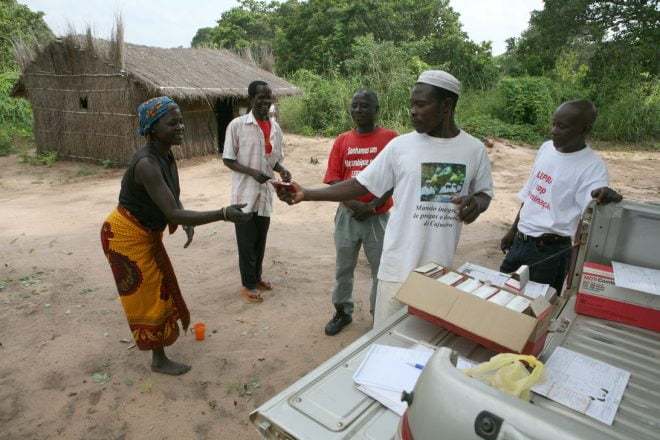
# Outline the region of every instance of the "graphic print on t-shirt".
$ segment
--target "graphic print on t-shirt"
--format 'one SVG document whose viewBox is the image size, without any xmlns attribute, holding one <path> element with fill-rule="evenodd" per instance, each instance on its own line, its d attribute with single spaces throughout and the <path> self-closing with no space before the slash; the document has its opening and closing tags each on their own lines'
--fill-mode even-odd
<svg viewBox="0 0 660 440">
<path fill-rule="evenodd" d="M 421 163 L 421 184 L 420 201 L 429 202 L 437 202 L 446 203 L 450 202 L 452 197 L 457 196 L 462 190 L 465 180 L 465 176 L 466 166 L 463 164 L 447 163 Z"/>
</svg>

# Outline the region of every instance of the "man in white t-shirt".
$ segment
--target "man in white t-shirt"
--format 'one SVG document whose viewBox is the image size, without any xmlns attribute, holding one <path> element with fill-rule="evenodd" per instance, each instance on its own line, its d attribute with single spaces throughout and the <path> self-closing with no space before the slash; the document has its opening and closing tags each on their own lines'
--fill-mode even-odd
<svg viewBox="0 0 660 440">
<path fill-rule="evenodd" d="M 592 198 L 597 199 L 598 203 L 619 202 L 623 197 L 608 187 L 608 176 L 606 164 L 586 143 L 586 137 L 591 130 L 596 118 L 596 108 L 589 100 L 573 100 L 558 106 L 553 118 L 552 140 L 544 143 L 538 151 L 535 163 L 527 183 L 518 194 L 518 198 L 523 202 L 515 221 L 510 230 L 501 240 L 501 250 L 507 254 L 500 268 L 501 272 L 512 273 L 522 265 L 530 265 L 530 280 L 551 285 L 560 293 L 567 273 L 572 246 L 571 237 L 575 235 L 581 215 Z"/>
<path fill-rule="evenodd" d="M 374 326 L 378 325 L 403 306 L 393 298 L 410 271 L 422 264 L 432 261 L 451 267 L 463 223 L 472 223 L 488 207 L 493 194 L 493 186 L 489 160 L 485 146 L 480 141 L 457 128 L 454 119 L 455 106 L 460 92 L 460 83 L 451 75 L 442 71 L 424 71 L 411 91 L 411 120 L 416 131 L 394 138 L 371 163 L 354 178 L 323 189 L 305 189 L 293 183 L 294 191 L 278 190 L 278 197 L 290 204 L 305 200 L 318 201 L 336 201 L 351 200 L 370 192 L 379 197 L 393 188 L 397 207 L 391 215 L 385 234 L 379 271 Z M 438 189 L 449 183 L 458 185 L 453 190 L 440 194 L 422 196 L 422 189 L 427 179 Z"/>
</svg>

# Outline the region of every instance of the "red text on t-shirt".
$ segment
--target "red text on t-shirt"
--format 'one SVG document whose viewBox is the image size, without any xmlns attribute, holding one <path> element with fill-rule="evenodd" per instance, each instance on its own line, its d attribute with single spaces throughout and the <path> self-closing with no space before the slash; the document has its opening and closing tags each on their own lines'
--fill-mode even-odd
<svg viewBox="0 0 660 440">
<path fill-rule="evenodd" d="M 358 133 L 354 130 L 341 134 L 335 141 L 328 160 L 328 167 L 324 179 L 324 183 L 329 183 L 338 180 L 348 180 L 355 177 L 362 170 L 382 151 L 390 140 L 397 136 L 397 132 L 378 126 L 373 132 L 363 135 Z M 376 210 L 376 214 L 386 212 L 394 205 L 391 198 Z M 375 197 L 372 193 L 356 199 L 363 202 L 371 202 Z"/>
</svg>

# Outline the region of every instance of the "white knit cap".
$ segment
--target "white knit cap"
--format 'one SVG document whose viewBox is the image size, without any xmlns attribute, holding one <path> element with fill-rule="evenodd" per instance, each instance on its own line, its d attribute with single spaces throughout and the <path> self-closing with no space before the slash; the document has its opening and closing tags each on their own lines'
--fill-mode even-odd
<svg viewBox="0 0 660 440">
<path fill-rule="evenodd" d="M 417 81 L 420 83 L 424 83 L 439 87 L 454 93 L 460 96 L 460 82 L 452 75 L 444 71 L 438 70 L 428 70 L 421 73 Z"/>
</svg>

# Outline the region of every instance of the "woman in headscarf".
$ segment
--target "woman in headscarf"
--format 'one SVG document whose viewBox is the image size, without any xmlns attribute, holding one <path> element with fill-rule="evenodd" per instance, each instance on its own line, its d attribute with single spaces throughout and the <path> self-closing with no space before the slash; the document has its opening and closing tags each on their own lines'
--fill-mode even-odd
<svg viewBox="0 0 660 440">
<path fill-rule="evenodd" d="M 118 206 L 104 222 L 101 231 L 101 241 L 104 252 L 110 264 L 124 310 L 136 344 L 139 350 L 152 350 L 152 371 L 175 375 L 183 374 L 190 370 L 189 365 L 172 361 L 165 356 L 164 347 L 172 344 L 179 337 L 178 319 L 186 332 L 190 322 L 189 313 L 180 291 L 175 274 L 162 242 L 163 231 L 168 224 L 170 235 L 182 224 L 187 236 L 186 247 L 191 243 L 194 232 L 193 226 L 221 220 L 238 223 L 250 220 L 251 214 L 241 212 L 242 205 L 234 205 L 211 211 L 193 211 L 184 209 L 179 199 L 180 191 L 178 173 L 175 160 L 171 150 L 173 145 L 181 145 L 184 132 L 184 121 L 178 105 L 166 96 L 147 100 L 138 106 L 140 133 L 147 138 L 147 144 L 134 154 L 122 180 Z"/>
</svg>

